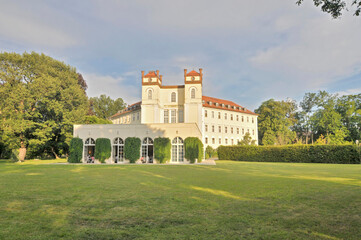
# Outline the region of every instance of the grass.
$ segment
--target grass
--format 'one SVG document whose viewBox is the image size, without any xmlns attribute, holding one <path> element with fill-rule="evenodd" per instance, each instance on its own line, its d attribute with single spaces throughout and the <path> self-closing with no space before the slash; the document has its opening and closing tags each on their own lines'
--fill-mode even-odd
<svg viewBox="0 0 361 240">
<path fill-rule="evenodd" d="M 0 160 L 0 239 L 187 239 L 361 239 L 361 165 L 305 164 L 279 163 L 261 163 L 218 161 L 216 166 L 186 165 L 147 166 L 141 165 L 79 165 L 12 163 Z"/>
</svg>

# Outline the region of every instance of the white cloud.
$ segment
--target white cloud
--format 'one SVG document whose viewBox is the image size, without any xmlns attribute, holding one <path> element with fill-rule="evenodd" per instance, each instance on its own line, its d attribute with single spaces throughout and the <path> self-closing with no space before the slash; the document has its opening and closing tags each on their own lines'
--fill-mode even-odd
<svg viewBox="0 0 361 240">
<path fill-rule="evenodd" d="M 361 94 L 361 88 L 355 88 L 353 89 L 348 89 L 344 91 L 340 91 L 336 93 L 341 96 L 344 95 L 352 95 Z"/>
<path fill-rule="evenodd" d="M 131 104 L 137 102 L 141 100 L 141 95 L 140 97 L 141 91 L 140 86 L 134 86 L 126 84 L 131 81 L 125 81 L 125 77 L 121 76 L 115 77 L 107 75 L 101 75 L 92 73 L 83 74 L 85 80 L 86 80 L 88 87 L 87 93 L 89 97 L 97 97 L 103 94 L 109 96 L 113 99 L 122 98 L 127 104 Z"/>
</svg>

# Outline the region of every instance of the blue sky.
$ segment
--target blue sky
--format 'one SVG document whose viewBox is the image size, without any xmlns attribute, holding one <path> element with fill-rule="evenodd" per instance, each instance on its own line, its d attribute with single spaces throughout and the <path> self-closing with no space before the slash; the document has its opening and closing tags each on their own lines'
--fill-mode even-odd
<svg viewBox="0 0 361 240">
<path fill-rule="evenodd" d="M 258 107 L 263 101 L 273 98 L 278 100 L 290 98 L 300 101 L 305 92 L 324 90 L 334 93 L 349 94 L 361 93 L 361 17 L 353 17 L 351 12 L 343 15 L 341 19 L 335 20 L 312 5 L 310 0 L 306 0 L 303 5 L 297 6 L 294 0 L 266 0 L 250 1 L 228 0 L 216 1 L 196 0 L 168 1 L 164 0 L 100 1 L 38 1 L 0 0 L 0 51 L 17 52 L 32 51 L 41 52 L 74 66 L 85 78 L 88 84 L 88 96 L 97 96 L 105 93 L 113 98 L 121 97 L 129 104 L 140 100 L 140 72 L 159 69 L 163 77 L 163 84 L 183 84 L 183 68 L 194 69 L 203 68 L 204 74 L 203 95 L 231 100 L 252 110 Z"/>
</svg>

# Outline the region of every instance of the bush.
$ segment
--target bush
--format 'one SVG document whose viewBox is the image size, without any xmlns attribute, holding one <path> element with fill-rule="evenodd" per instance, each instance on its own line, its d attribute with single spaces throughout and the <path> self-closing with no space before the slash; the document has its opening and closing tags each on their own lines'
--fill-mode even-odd
<svg viewBox="0 0 361 240">
<path fill-rule="evenodd" d="M 106 159 L 107 159 L 111 157 L 111 143 L 110 139 L 106 138 L 97 138 L 95 144 L 95 159 L 99 160 L 102 163 L 104 163 Z"/>
<path fill-rule="evenodd" d="M 125 139 L 124 150 L 125 154 L 125 158 L 129 160 L 131 164 L 132 163 L 133 163 L 140 158 L 140 151 L 141 141 L 139 138 L 133 137 L 129 137 Z"/>
<path fill-rule="evenodd" d="M 189 137 L 184 140 L 185 156 L 185 158 L 191 162 L 191 163 L 195 163 L 195 160 L 198 159 L 198 162 L 201 162 L 203 158 L 203 144 L 199 138 L 195 137 Z"/>
<path fill-rule="evenodd" d="M 206 159 L 210 158 L 215 155 L 215 151 L 216 152 L 211 146 L 207 146 L 205 152 L 205 157 Z"/>
<path fill-rule="evenodd" d="M 12 161 L 17 162 L 19 161 L 19 149 L 13 149 L 11 153 L 11 157 Z"/>
<path fill-rule="evenodd" d="M 160 162 L 161 163 L 165 163 L 165 162 L 170 160 L 171 156 L 171 142 L 169 138 L 163 138 L 159 137 L 154 139 L 154 158 Z"/>
<path fill-rule="evenodd" d="M 218 149 L 218 156 L 220 160 L 254 161 L 255 162 L 288 162 L 311 163 L 328 163 L 351 164 L 360 164 L 360 155 L 356 146 L 352 145 L 289 145 L 287 146 L 220 146 Z"/>
<path fill-rule="evenodd" d="M 75 137 L 76 138 L 72 138 L 70 142 L 69 153 L 68 162 L 71 163 L 80 163 L 82 158 L 83 150 L 83 142 L 81 138 Z"/>
</svg>

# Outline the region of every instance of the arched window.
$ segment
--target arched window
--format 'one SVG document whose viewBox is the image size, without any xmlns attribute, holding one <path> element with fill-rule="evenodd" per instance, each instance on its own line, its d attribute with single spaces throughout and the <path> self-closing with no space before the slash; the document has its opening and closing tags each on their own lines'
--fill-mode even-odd
<svg viewBox="0 0 361 240">
<path fill-rule="evenodd" d="M 184 160 L 184 150 L 183 139 L 179 137 L 177 137 L 172 140 L 172 162 L 183 162 Z"/>
<path fill-rule="evenodd" d="M 195 89 L 193 89 L 195 88 L 191 89 L 191 98 L 194 99 L 195 99 Z"/>
<path fill-rule="evenodd" d="M 122 138 L 115 138 L 113 142 L 113 157 L 114 163 L 124 162 L 124 142 Z"/>
<path fill-rule="evenodd" d="M 176 94 L 177 93 L 173 92 L 171 94 L 171 102 L 176 102 Z"/>
<path fill-rule="evenodd" d="M 95 140 L 92 138 L 87 138 L 84 145 L 84 155 L 86 163 L 94 163 L 95 145 Z"/>
<path fill-rule="evenodd" d="M 152 98 L 152 90 L 149 89 L 148 92 L 148 100 L 151 100 Z"/>
<path fill-rule="evenodd" d="M 153 163 L 153 140 L 151 138 L 147 137 L 143 139 L 142 146 L 142 162 L 145 163 Z"/>
</svg>

